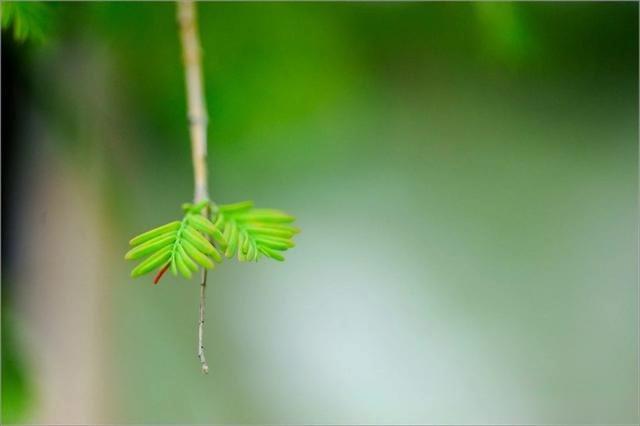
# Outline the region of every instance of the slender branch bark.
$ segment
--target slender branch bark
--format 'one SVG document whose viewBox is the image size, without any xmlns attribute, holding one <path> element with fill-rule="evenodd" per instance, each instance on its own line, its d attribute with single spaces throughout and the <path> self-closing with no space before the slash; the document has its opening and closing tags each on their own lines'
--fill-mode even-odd
<svg viewBox="0 0 640 426">
<path fill-rule="evenodd" d="M 188 109 L 188 116 L 194 173 L 194 204 L 209 198 L 208 194 L 207 143 L 207 125 L 208 119 L 205 102 L 202 76 L 201 53 L 195 6 L 193 0 L 178 0 L 177 7 L 177 16 L 183 53 Z M 203 373 L 208 373 L 208 367 L 204 351 L 204 340 L 205 304 L 207 277 L 207 271 L 203 267 L 201 276 L 200 291 L 200 301 L 198 331 L 198 340 L 197 355 L 200 361 Z M 208 215 L 209 209 L 205 208 L 203 214 Z"/>
</svg>

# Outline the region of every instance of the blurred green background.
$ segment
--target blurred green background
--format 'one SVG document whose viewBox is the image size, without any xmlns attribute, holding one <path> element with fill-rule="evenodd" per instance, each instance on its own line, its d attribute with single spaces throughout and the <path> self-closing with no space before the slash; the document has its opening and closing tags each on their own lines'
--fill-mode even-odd
<svg viewBox="0 0 640 426">
<path fill-rule="evenodd" d="M 46 3 L 36 11 L 43 32 L 20 42 L 7 27 L 2 36 L 3 241 L 2 302 L 2 411 L 4 423 L 273 423 L 277 424 L 460 423 L 634 423 L 638 421 L 638 178 L 638 3 L 198 3 L 210 128 L 209 162 L 211 197 L 223 203 L 248 199 L 295 214 L 303 231 L 285 263 L 225 264 L 210 275 L 206 336 L 210 375 L 202 376 L 195 356 L 198 286 L 168 276 L 156 287 L 149 278 L 128 279 L 129 265 L 122 260 L 130 236 L 174 218 L 193 192 L 181 56 L 173 3 Z"/>
</svg>

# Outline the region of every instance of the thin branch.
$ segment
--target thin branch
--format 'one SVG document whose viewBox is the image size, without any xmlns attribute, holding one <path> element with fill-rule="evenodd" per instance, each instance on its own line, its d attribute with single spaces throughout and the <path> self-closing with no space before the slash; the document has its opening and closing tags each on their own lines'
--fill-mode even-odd
<svg viewBox="0 0 640 426">
<path fill-rule="evenodd" d="M 204 268 L 202 268 L 200 291 L 199 323 L 198 326 L 198 345 L 197 354 L 200 361 L 203 373 L 207 374 L 209 368 L 205 357 L 204 348 L 204 339 L 203 332 L 204 334 L 205 311 L 205 301 L 206 299 L 205 294 L 207 278 L 207 270 Z"/>
<path fill-rule="evenodd" d="M 177 12 L 183 55 L 188 108 L 188 113 L 194 173 L 194 204 L 209 198 L 207 182 L 208 175 L 207 162 L 207 125 L 208 119 L 205 102 L 202 77 L 201 50 L 197 24 L 195 5 L 192 0 L 179 0 L 177 4 Z M 200 286 L 200 301 L 198 331 L 198 344 L 197 353 L 203 373 L 208 373 L 208 365 L 205 357 L 204 346 L 205 301 L 207 278 L 207 272 L 203 267 Z M 206 208 L 202 214 L 207 215 L 210 209 Z"/>
</svg>

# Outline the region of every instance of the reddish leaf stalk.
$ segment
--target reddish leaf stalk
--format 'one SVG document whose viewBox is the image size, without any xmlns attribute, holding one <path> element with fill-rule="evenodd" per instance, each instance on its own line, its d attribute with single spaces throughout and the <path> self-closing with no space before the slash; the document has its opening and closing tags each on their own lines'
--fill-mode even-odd
<svg viewBox="0 0 640 426">
<path fill-rule="evenodd" d="M 169 262 L 158 272 L 153 281 L 154 284 L 158 284 L 159 280 L 161 279 L 164 274 L 168 269 L 170 265 L 170 262 Z"/>
</svg>

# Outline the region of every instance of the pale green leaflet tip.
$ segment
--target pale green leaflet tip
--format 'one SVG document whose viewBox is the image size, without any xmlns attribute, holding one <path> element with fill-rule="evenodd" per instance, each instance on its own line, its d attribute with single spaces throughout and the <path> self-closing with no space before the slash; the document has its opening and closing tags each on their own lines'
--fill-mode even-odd
<svg viewBox="0 0 640 426">
<path fill-rule="evenodd" d="M 224 213 L 237 213 L 245 211 L 251 209 L 253 206 L 253 202 L 249 200 L 245 201 L 231 204 L 221 205 L 219 206 L 219 210 Z"/>
<path fill-rule="evenodd" d="M 239 231 L 238 236 L 238 242 L 237 253 L 238 259 L 239 261 L 243 261 L 246 259 L 245 254 L 246 250 L 245 249 L 246 244 L 244 243 L 247 241 L 247 237 L 244 231 Z"/>
<path fill-rule="evenodd" d="M 212 223 L 205 217 L 200 215 L 192 214 L 189 217 L 189 223 L 198 230 L 205 233 L 212 234 L 216 232 L 217 230 L 213 223 Z"/>
<path fill-rule="evenodd" d="M 199 251 L 189 241 L 185 240 L 183 243 L 183 246 L 188 255 L 196 262 L 202 266 L 208 269 L 212 269 L 214 266 L 213 262 L 209 259 L 206 255 Z"/>
<path fill-rule="evenodd" d="M 223 235 L 220 231 L 216 229 L 211 235 L 214 240 L 219 244 L 223 246 L 225 246 L 227 245 L 227 241 L 225 240 Z"/>
<path fill-rule="evenodd" d="M 294 217 L 289 215 L 282 211 L 273 209 L 254 209 L 242 214 L 239 219 L 241 220 L 257 222 L 278 223 L 289 223 L 294 221 L 296 219 Z"/>
<path fill-rule="evenodd" d="M 290 240 L 283 239 L 279 238 L 268 238 L 260 237 L 256 238 L 256 242 L 261 243 L 266 246 L 278 250 L 286 250 L 290 248 L 294 247 L 294 243 Z"/>
<path fill-rule="evenodd" d="M 177 272 L 176 259 L 175 255 L 171 258 L 170 265 L 170 269 L 171 273 L 175 276 L 177 276 Z"/>
<path fill-rule="evenodd" d="M 224 225 L 223 239 L 224 239 L 227 244 L 229 243 L 231 236 L 232 230 L 236 223 L 232 220 L 228 220 Z"/>
<path fill-rule="evenodd" d="M 183 229 L 183 237 L 192 244 L 200 251 L 206 254 L 209 254 L 215 251 L 215 249 L 211 243 L 194 229 L 188 226 Z"/>
<path fill-rule="evenodd" d="M 282 261 L 284 261 L 284 256 L 283 256 L 279 253 L 277 251 L 265 246 L 261 246 L 259 249 L 262 253 L 271 258 L 275 260 Z"/>
<path fill-rule="evenodd" d="M 178 248 L 178 252 L 180 255 L 182 259 L 189 269 L 195 272 L 199 269 L 197 265 L 187 254 L 183 246 L 179 246 Z"/>
<path fill-rule="evenodd" d="M 171 246 L 167 246 L 162 249 L 142 262 L 130 273 L 133 278 L 143 275 L 149 272 L 167 261 L 171 256 Z"/>
<path fill-rule="evenodd" d="M 224 224 L 224 217 L 222 213 L 218 213 L 212 216 L 212 220 L 214 223 L 214 227 L 217 229 L 222 229 L 222 228 Z"/>
<path fill-rule="evenodd" d="M 247 233 L 247 231 L 243 230 L 240 234 L 239 246 L 241 251 L 246 253 L 248 250 L 251 243 Z"/>
<path fill-rule="evenodd" d="M 164 234 L 158 236 L 154 238 L 136 246 L 127 252 L 124 259 L 130 260 L 134 260 L 143 257 L 156 251 L 167 245 L 172 243 L 176 238 L 177 231 L 171 231 L 171 232 Z"/>
<path fill-rule="evenodd" d="M 228 242 L 225 254 L 227 258 L 233 257 L 236 249 L 238 245 L 238 229 L 237 225 L 233 222 L 229 222 L 228 227 L 230 227 L 229 237 L 227 238 L 227 242 Z"/>
<path fill-rule="evenodd" d="M 247 253 L 247 260 L 250 261 L 257 261 L 257 258 L 258 252 L 256 247 L 255 244 L 250 244 Z"/>
<path fill-rule="evenodd" d="M 180 272 L 185 278 L 190 279 L 191 277 L 191 271 L 187 266 L 180 252 L 177 252 L 175 256 L 177 267 Z"/>
<path fill-rule="evenodd" d="M 253 232 L 257 234 L 261 234 L 266 236 L 270 236 L 284 238 L 291 238 L 296 233 L 292 230 L 288 230 L 262 226 L 248 226 L 246 229 L 251 232 Z"/>
<path fill-rule="evenodd" d="M 200 213 L 204 207 L 206 207 L 211 202 L 208 200 L 203 200 L 198 203 L 192 206 L 190 210 L 191 213 Z"/>
<path fill-rule="evenodd" d="M 220 252 L 214 247 L 213 251 L 212 251 L 209 253 L 208 253 L 214 260 L 214 261 L 219 263 L 222 262 L 222 256 Z"/>
<path fill-rule="evenodd" d="M 200 215 L 190 215 L 189 220 L 189 224 L 194 228 L 199 231 L 205 233 L 209 235 L 219 244 L 226 247 L 226 241 L 223 236 L 222 232 L 217 228 L 215 224 L 205 217 Z"/>
<path fill-rule="evenodd" d="M 165 225 L 155 228 L 137 236 L 130 240 L 129 244 L 133 246 L 140 244 L 149 240 L 155 237 L 171 231 L 176 230 L 180 227 L 181 223 L 180 221 L 174 221 Z"/>
</svg>

